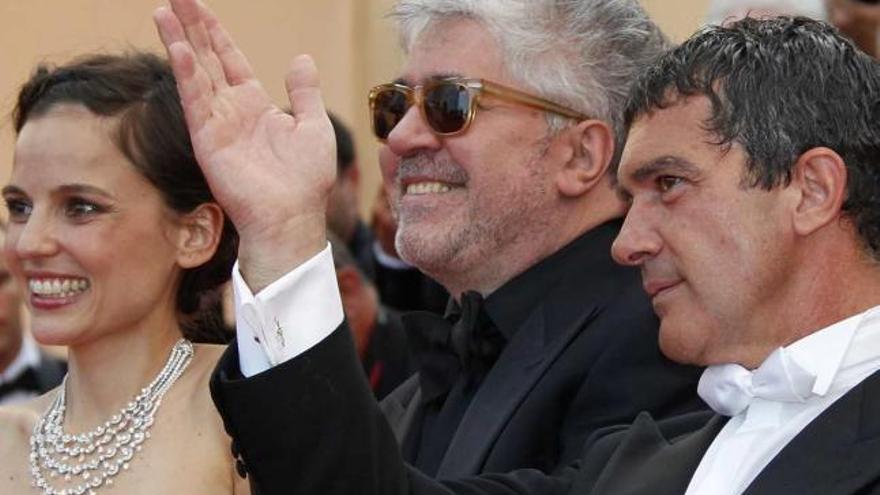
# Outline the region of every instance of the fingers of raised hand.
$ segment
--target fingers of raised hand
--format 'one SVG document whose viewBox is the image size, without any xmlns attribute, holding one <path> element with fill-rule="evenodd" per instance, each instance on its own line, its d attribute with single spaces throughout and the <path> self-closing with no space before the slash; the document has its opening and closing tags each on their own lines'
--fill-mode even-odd
<svg viewBox="0 0 880 495">
<path fill-rule="evenodd" d="M 168 51 L 174 73 L 178 83 L 178 90 L 185 113 L 186 119 L 192 132 L 201 129 L 212 114 L 212 103 L 213 99 L 212 84 L 206 73 L 198 69 L 193 52 L 186 44 L 176 43 L 169 47 Z"/>
<path fill-rule="evenodd" d="M 229 84 L 236 85 L 254 77 L 253 71 L 246 57 L 236 45 L 216 16 L 206 5 L 200 4 L 202 17 L 214 51 L 219 59 L 227 80 Z"/>
<path fill-rule="evenodd" d="M 185 113 L 188 124 L 191 130 L 199 130 L 211 114 L 211 100 L 213 96 L 213 86 L 208 75 L 196 62 L 196 57 L 186 39 L 178 19 L 173 12 L 165 7 L 161 7 L 154 13 L 154 19 L 161 39 L 166 48 L 171 66 L 177 83 L 178 90 Z"/>
<path fill-rule="evenodd" d="M 293 115 L 298 120 L 326 119 L 326 114 L 319 86 L 319 80 L 317 68 L 312 58 L 307 55 L 301 55 L 293 59 L 285 79 L 286 87 Z"/>
<path fill-rule="evenodd" d="M 208 76 L 215 91 L 219 91 L 229 85 L 219 57 L 214 51 L 209 33 L 203 17 L 204 10 L 198 0 L 170 0 L 171 7 L 179 22 L 196 58 L 197 63 L 202 67 Z"/>
</svg>

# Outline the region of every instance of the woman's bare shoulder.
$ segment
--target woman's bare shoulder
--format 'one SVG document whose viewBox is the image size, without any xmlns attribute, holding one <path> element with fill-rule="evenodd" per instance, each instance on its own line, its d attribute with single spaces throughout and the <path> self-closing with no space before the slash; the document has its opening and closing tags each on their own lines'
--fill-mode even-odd
<svg viewBox="0 0 880 495">
<path fill-rule="evenodd" d="M 185 375 L 187 383 L 187 387 L 190 391 L 190 400 L 194 403 L 190 406 L 197 410 L 202 410 L 215 414 L 210 396 L 209 385 L 212 373 L 215 367 L 226 347 L 221 345 L 203 344 L 195 344 L 193 358 Z"/>
<path fill-rule="evenodd" d="M 3 456 L 29 445 L 29 439 L 34 426 L 40 416 L 47 406 L 50 400 L 49 394 L 18 404 L 0 407 L 0 436 L 3 440 L 0 444 L 0 458 L 7 458 Z"/>
<path fill-rule="evenodd" d="M 10 405 L 0 406 L 0 423 L 5 424 L 12 424 L 23 421 L 28 422 L 32 426 L 36 420 L 49 406 L 54 399 L 59 389 L 55 388 L 44 394 L 26 401 Z"/>
<path fill-rule="evenodd" d="M 0 457 L 3 461 L 0 465 L 0 493 L 21 493 L 27 490 L 30 480 L 27 476 L 29 467 L 28 462 L 30 451 L 30 436 L 34 425 L 40 414 L 34 406 L 35 400 L 27 403 L 0 407 Z"/>
<path fill-rule="evenodd" d="M 195 353 L 194 360 L 201 360 L 203 361 L 212 368 L 216 365 L 223 353 L 227 349 L 227 345 L 209 344 L 194 344 Z"/>
<path fill-rule="evenodd" d="M 4 438 L 9 438 L 7 435 L 25 427 L 28 423 L 33 425 L 39 414 L 34 414 L 33 410 L 23 405 L 15 405 L 13 406 L 0 406 L 0 434 Z"/>
</svg>

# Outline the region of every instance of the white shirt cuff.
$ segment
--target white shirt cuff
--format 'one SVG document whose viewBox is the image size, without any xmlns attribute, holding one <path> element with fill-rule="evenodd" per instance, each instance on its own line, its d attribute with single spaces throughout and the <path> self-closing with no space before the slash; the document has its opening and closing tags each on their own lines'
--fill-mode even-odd
<svg viewBox="0 0 880 495">
<path fill-rule="evenodd" d="M 238 262 L 233 266 L 232 283 L 234 293 L 237 340 L 241 372 L 246 377 L 253 376 L 303 353 L 327 337 L 342 323 L 344 316 L 329 242 L 325 249 L 301 265 L 286 274 L 254 296 L 240 274 Z"/>
</svg>

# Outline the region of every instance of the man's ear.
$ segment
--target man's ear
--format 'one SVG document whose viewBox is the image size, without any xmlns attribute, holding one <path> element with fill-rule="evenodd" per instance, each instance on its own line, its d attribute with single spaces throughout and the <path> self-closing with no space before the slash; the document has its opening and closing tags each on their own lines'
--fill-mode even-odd
<svg viewBox="0 0 880 495">
<path fill-rule="evenodd" d="M 614 151 L 614 133 L 607 123 L 597 120 L 586 120 L 564 131 L 562 136 L 565 140 L 561 143 L 566 147 L 565 165 L 558 171 L 556 179 L 557 187 L 562 195 L 568 197 L 579 197 L 592 189 L 603 180 L 610 166 Z"/>
<path fill-rule="evenodd" d="M 184 268 L 194 268 L 209 261 L 216 251 L 221 237 L 224 220 L 222 209 L 215 203 L 203 203 L 189 213 L 181 215 L 179 220 L 178 251 L 178 264 Z"/>
<path fill-rule="evenodd" d="M 829 148 L 820 147 L 808 150 L 799 157 L 792 170 L 792 185 L 799 194 L 793 217 L 793 225 L 796 232 L 801 235 L 807 235 L 838 219 L 847 193 L 847 169 L 842 157 Z"/>
</svg>

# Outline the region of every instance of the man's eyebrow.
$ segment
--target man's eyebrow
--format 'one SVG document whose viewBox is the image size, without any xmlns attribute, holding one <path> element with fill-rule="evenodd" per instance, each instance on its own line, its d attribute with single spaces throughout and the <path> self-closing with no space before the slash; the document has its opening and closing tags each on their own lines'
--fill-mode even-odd
<svg viewBox="0 0 880 495">
<path fill-rule="evenodd" d="M 464 76 L 463 74 L 458 72 L 447 71 L 445 72 L 440 72 L 432 74 L 428 79 L 431 80 L 441 80 L 453 78 L 463 78 Z"/>
<path fill-rule="evenodd" d="M 681 157 L 668 155 L 654 159 L 649 162 L 639 166 L 634 170 L 628 174 L 630 179 L 635 182 L 640 182 L 660 174 L 669 173 L 675 173 L 693 176 L 699 174 L 699 169 L 696 165 Z"/>
<path fill-rule="evenodd" d="M 464 78 L 463 74 L 456 72 L 449 71 L 445 72 L 440 72 L 434 73 L 424 79 L 427 81 L 440 81 L 448 79 Z M 406 78 L 402 77 L 399 77 L 393 81 L 393 84 L 398 84 L 410 87 L 416 86 L 410 81 Z"/>
</svg>

